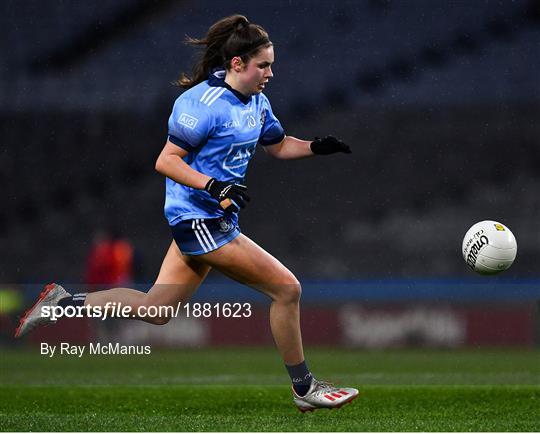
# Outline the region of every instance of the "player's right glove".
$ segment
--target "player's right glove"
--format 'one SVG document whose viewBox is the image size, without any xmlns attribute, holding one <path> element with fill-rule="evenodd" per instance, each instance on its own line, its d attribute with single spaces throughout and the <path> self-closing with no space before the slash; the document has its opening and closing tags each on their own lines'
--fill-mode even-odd
<svg viewBox="0 0 540 434">
<path fill-rule="evenodd" d="M 247 187 L 243 185 L 229 182 L 218 181 L 217 179 L 211 178 L 206 185 L 204 189 L 215 199 L 219 202 L 221 207 L 226 211 L 238 212 L 240 208 L 245 208 L 247 202 L 251 201 L 247 191 Z"/>
</svg>

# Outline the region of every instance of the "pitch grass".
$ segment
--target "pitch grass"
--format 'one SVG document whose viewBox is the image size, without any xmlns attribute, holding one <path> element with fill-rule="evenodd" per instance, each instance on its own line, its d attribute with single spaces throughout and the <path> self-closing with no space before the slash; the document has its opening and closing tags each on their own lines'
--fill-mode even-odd
<svg viewBox="0 0 540 434">
<path fill-rule="evenodd" d="M 0 418 L 2 431 L 540 431 L 540 353 L 536 351 L 411 351 L 369 352 L 326 349 L 309 350 L 308 359 L 317 376 L 360 388 L 361 394 L 356 401 L 338 410 L 300 414 L 292 404 L 286 373 L 273 349 L 227 349 L 221 350 L 153 352 L 151 356 L 94 356 L 45 358 L 34 351 L 3 351 L 0 356 Z"/>
</svg>

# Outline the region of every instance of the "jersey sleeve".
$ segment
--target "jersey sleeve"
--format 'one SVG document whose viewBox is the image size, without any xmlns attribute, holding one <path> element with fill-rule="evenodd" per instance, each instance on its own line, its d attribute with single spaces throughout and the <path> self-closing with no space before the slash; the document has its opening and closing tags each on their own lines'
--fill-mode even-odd
<svg viewBox="0 0 540 434">
<path fill-rule="evenodd" d="M 285 138 L 285 132 L 280 122 L 273 113 L 270 103 L 265 95 L 261 94 L 263 99 L 261 118 L 262 128 L 259 139 L 259 143 L 264 146 L 267 146 L 279 143 Z"/>
<path fill-rule="evenodd" d="M 207 106 L 200 103 L 200 101 L 186 98 L 179 97 L 176 101 L 168 121 L 168 137 L 171 142 L 188 151 L 192 151 L 202 146 L 206 143 L 211 131 L 213 127 L 213 120 Z"/>
</svg>

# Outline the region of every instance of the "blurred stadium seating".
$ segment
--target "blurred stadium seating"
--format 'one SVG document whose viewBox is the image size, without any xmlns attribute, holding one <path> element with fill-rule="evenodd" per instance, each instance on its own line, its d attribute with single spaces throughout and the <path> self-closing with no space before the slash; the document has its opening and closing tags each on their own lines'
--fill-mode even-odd
<svg viewBox="0 0 540 434">
<path fill-rule="evenodd" d="M 142 252 L 141 281 L 153 280 L 170 237 L 162 212 L 164 181 L 152 168 L 166 136 L 166 122 L 172 103 L 180 91 L 169 84 L 183 70 L 189 70 L 195 53 L 181 43 L 185 34 L 201 36 L 212 22 L 227 14 L 239 12 L 267 28 L 276 47 L 275 77 L 267 92 L 288 134 L 304 138 L 335 132 L 355 149 L 350 159 L 343 156 L 294 162 L 272 161 L 259 149 L 246 178 L 255 199 L 240 220 L 244 231 L 283 261 L 302 278 L 415 277 L 444 277 L 469 275 L 460 255 L 461 238 L 471 224 L 482 219 L 500 219 L 515 232 L 519 247 L 518 258 L 507 277 L 539 277 L 540 251 L 540 16 L 538 1 L 490 2 L 439 2 L 345 1 L 332 4 L 324 1 L 272 2 L 145 1 L 117 0 L 100 3 L 26 0 L 0 3 L 0 41 L 3 57 L 0 73 L 0 118 L 3 134 L 0 177 L 6 201 L 0 212 L 3 282 L 21 283 L 48 280 L 80 281 L 93 232 L 113 220 Z"/>
</svg>

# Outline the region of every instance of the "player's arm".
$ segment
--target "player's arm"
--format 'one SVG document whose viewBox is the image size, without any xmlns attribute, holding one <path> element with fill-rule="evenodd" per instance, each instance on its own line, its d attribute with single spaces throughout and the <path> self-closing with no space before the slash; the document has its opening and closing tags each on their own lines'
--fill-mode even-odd
<svg viewBox="0 0 540 434">
<path fill-rule="evenodd" d="M 178 183 L 197 189 L 204 189 L 210 180 L 212 178 L 191 168 L 183 159 L 188 153 L 188 151 L 167 140 L 167 141 L 158 158 L 155 165 L 156 171 Z"/>
<path fill-rule="evenodd" d="M 285 136 L 281 142 L 272 145 L 264 146 L 265 151 L 272 156 L 279 159 L 296 159 L 308 157 L 314 155 L 310 148 L 310 141 L 301 140 L 291 136 Z"/>
<path fill-rule="evenodd" d="M 223 209 L 235 211 L 246 206 L 246 202 L 250 202 L 250 198 L 247 192 L 247 187 L 239 184 L 228 182 L 223 182 L 195 170 L 188 165 L 182 158 L 188 154 L 188 151 L 167 140 L 167 141 L 156 162 L 155 167 L 156 171 L 178 183 L 197 189 L 204 189 L 215 199 L 219 201 L 220 205 Z"/>
<path fill-rule="evenodd" d="M 317 138 L 313 141 L 309 141 L 301 140 L 291 136 L 285 136 L 281 142 L 273 145 L 264 146 L 264 149 L 272 156 L 279 159 L 298 159 L 316 155 L 327 155 L 339 152 L 347 153 L 351 153 L 350 147 L 340 140 L 332 136 L 327 136 L 323 138 Z"/>
</svg>

